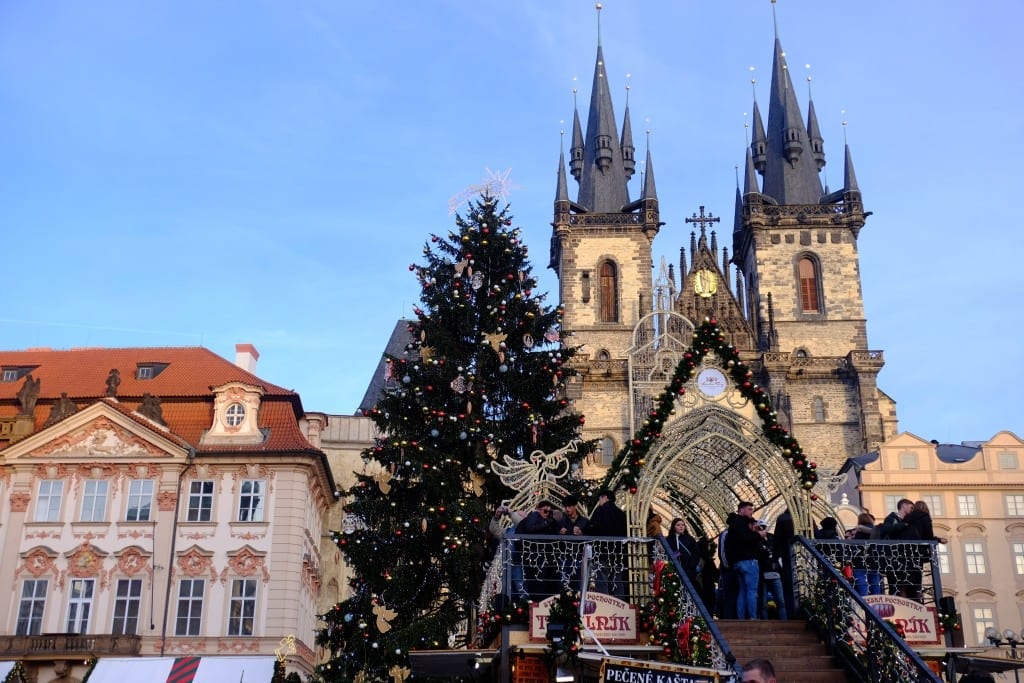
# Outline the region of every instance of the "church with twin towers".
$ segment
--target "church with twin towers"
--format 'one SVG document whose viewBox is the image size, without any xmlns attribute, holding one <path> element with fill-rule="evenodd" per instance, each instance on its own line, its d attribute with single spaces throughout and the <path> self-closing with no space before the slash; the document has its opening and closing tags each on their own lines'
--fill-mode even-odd
<svg viewBox="0 0 1024 683">
<path fill-rule="evenodd" d="M 874 450 L 898 431 L 895 402 L 876 385 L 885 357 L 869 344 L 860 277 L 858 238 L 868 219 L 848 144 L 841 149 L 842 187 L 831 190 L 820 178 L 828 157 L 812 100 L 800 104 L 777 31 L 766 116 L 760 102 L 753 102 L 748 149 L 736 189 L 731 241 L 726 236 L 727 224 L 701 210 L 685 220 L 693 230 L 688 245 L 680 245 L 678 264 L 655 264 L 651 248 L 663 224 L 651 150 L 647 149 L 643 175 L 637 175 L 637 155 L 628 104 L 618 121 L 599 37 L 588 110 L 574 110 L 569 145 L 559 158 L 549 265 L 557 273 L 567 343 L 582 347 L 575 361 L 579 373 L 568 389 L 576 408 L 587 417 L 583 437 L 599 441 L 602 448 L 586 469 L 599 470 L 631 439 L 691 342 L 693 328 L 712 318 L 754 373 L 753 380 L 767 391 L 779 420 L 815 459 L 822 476 L 835 472 L 849 459 Z M 718 415 L 694 420 L 674 438 L 677 449 L 699 440 L 709 421 L 756 420 L 722 374 L 709 366 L 676 405 L 678 414 L 696 414 L 702 407 L 719 406 Z M 703 456 L 730 459 L 729 445 L 742 452 L 745 440 L 730 437 Z"/>
</svg>

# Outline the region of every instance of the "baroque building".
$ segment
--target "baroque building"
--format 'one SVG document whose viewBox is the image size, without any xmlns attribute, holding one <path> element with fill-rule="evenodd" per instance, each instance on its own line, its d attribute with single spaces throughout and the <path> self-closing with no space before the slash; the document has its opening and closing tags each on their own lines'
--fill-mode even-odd
<svg viewBox="0 0 1024 683">
<path fill-rule="evenodd" d="M 615 116 L 602 46 L 598 45 L 585 134 L 578 109 L 574 112 L 567 172 L 564 150 L 559 160 L 550 262 L 558 277 L 565 330 L 582 349 L 577 366 L 581 376 L 569 390 L 578 410 L 587 416 L 585 437 L 601 440 L 603 465 L 632 437 L 670 371 L 657 363 L 659 339 L 670 333 L 687 341 L 686 332 L 707 318 L 716 319 L 727 338 L 756 373 L 755 380 L 768 391 L 781 423 L 812 453 L 824 474 L 836 472 L 847 459 L 872 450 L 897 431 L 895 404 L 877 385 L 877 376 L 884 364 L 883 352 L 870 348 L 861 290 L 857 240 L 870 212 L 865 211 L 849 147 L 843 150 L 844 187 L 834 191 L 824 186 L 819 175 L 826 162 L 824 143 L 812 100 L 804 114 L 799 106 L 780 40 L 775 36 L 767 124 L 756 101 L 741 188 L 737 186 L 731 246 L 719 246 L 714 226 L 720 219 L 701 210 L 685 221 L 694 225 L 688 249 L 681 247 L 678 267 L 662 264 L 658 278 L 653 278 L 653 243 L 663 223 L 649 147 L 637 199 L 631 199 L 628 187 L 637 166 L 628 104 L 620 127 Z M 570 197 L 568 176 L 579 184 L 575 200 Z"/>
<path fill-rule="evenodd" d="M 100 655 L 99 666 L 113 666 L 117 657 L 167 658 L 189 656 L 214 659 L 211 665 L 224 672 L 228 656 L 247 657 L 237 665 L 256 675 L 281 654 L 291 669 L 308 674 L 314 665 L 313 635 L 323 575 L 320 544 L 336 487 L 325 454 L 313 445 L 326 423 L 325 416 L 305 416 L 299 396 L 255 375 L 257 352 L 251 345 L 238 345 L 234 364 L 202 348 L 152 348 L 0 351 L 0 533 L 5 552 L 0 560 L 0 581 L 13 595 L 0 612 L 0 657 L 25 661 L 33 680 L 47 681 L 64 670 L 82 676 L 84 656 Z"/>
<path fill-rule="evenodd" d="M 947 540 L 936 547 L 943 594 L 954 597 L 962 619 L 965 643 L 970 646 L 986 646 L 985 628 L 1011 629 L 1019 633 L 1024 627 L 1024 441 L 1011 432 L 1003 431 L 986 441 L 943 444 L 927 441 L 907 432 L 885 442 L 878 450 L 850 461 L 859 483 L 861 505 L 881 520 L 904 498 L 925 502 L 931 513 L 935 536 Z"/>
</svg>

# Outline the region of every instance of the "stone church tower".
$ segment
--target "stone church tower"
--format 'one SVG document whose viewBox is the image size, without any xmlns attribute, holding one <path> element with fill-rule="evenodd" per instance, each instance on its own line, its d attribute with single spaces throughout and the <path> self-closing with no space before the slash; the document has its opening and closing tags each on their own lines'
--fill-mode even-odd
<svg viewBox="0 0 1024 683">
<path fill-rule="evenodd" d="M 737 187 L 731 258 L 727 246 L 719 250 L 713 226 L 719 219 L 701 211 L 685 221 L 696 225 L 688 249 L 680 249 L 678 287 L 673 263 L 653 282 L 652 243 L 662 224 L 649 149 L 639 199 L 630 201 L 627 184 L 634 174 L 635 162 L 628 104 L 620 132 L 615 120 L 602 49 L 599 41 L 585 135 L 575 111 L 568 171 L 580 185 L 576 201 L 569 199 L 564 151 L 559 161 L 550 266 L 557 272 L 567 343 L 582 346 L 577 365 L 580 373 L 569 393 L 587 419 L 584 436 L 601 441 L 604 465 L 633 433 L 631 406 L 640 405 L 630 373 L 632 349 L 656 327 L 657 310 L 672 310 L 697 325 L 706 317 L 714 317 L 769 392 L 780 420 L 816 459 L 823 474 L 838 469 L 846 459 L 872 450 L 897 431 L 895 403 L 875 385 L 884 361 L 882 353 L 869 348 L 861 289 L 857 240 L 866 217 L 848 145 L 844 155 L 844 187 L 831 193 L 819 179 L 826 155 L 812 101 L 804 123 L 780 42 L 776 36 L 767 129 L 756 101 L 742 191 Z"/>
</svg>

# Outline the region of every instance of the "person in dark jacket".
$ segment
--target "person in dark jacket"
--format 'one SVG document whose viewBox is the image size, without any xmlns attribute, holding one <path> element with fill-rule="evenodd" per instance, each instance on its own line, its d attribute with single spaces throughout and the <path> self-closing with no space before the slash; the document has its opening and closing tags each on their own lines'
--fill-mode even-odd
<svg viewBox="0 0 1024 683">
<path fill-rule="evenodd" d="M 624 579 L 625 561 L 622 543 L 603 542 L 595 545 L 601 551 L 595 554 L 595 585 L 598 592 L 609 593 L 622 599 L 626 598 L 626 587 Z M 627 521 L 625 512 L 615 504 L 615 492 L 605 488 L 598 493 L 598 505 L 593 511 L 585 533 L 589 536 L 625 537 L 627 533 Z"/>
<path fill-rule="evenodd" d="M 760 566 L 758 561 L 761 545 L 767 530 L 758 530 L 753 515 L 753 502 L 742 501 L 738 504 L 736 521 L 730 526 L 725 542 L 726 555 L 730 566 L 735 573 L 738 585 L 738 593 L 736 603 L 736 619 L 757 619 L 759 610 L 758 593 L 760 581 Z"/>
<path fill-rule="evenodd" d="M 881 594 L 881 577 L 879 572 L 875 546 L 867 542 L 874 537 L 875 519 L 869 512 L 863 512 L 858 516 L 857 525 L 850 534 L 851 540 L 866 541 L 855 553 L 853 560 L 853 567 L 854 587 L 861 596 Z"/>
<path fill-rule="evenodd" d="M 796 613 L 793 589 L 793 572 L 791 552 L 791 546 L 795 536 L 795 525 L 790 511 L 787 507 L 776 520 L 774 531 L 774 554 L 780 559 L 781 567 L 781 574 L 787 614 L 791 615 Z"/>
<path fill-rule="evenodd" d="M 701 560 L 699 547 L 695 538 L 689 533 L 686 521 L 677 517 L 672 520 L 669 533 L 666 539 L 672 555 L 679 563 L 695 588 L 699 588 L 698 573 L 698 566 Z"/>
<path fill-rule="evenodd" d="M 768 520 L 760 519 L 756 524 L 756 530 L 761 534 L 762 540 L 758 559 L 761 573 L 761 589 L 760 618 L 765 619 L 769 617 L 768 600 L 774 601 L 776 618 L 785 621 L 788 617 L 781 575 L 781 561 L 774 553 L 775 545 L 773 536 L 768 530 Z"/>
<path fill-rule="evenodd" d="M 525 588 L 531 599 L 536 600 L 556 592 L 557 588 L 557 580 L 554 574 L 554 568 L 543 558 L 552 545 L 546 542 L 520 540 L 519 544 L 534 544 L 535 550 L 543 546 L 543 552 L 527 552 L 524 546 L 523 551 L 524 564 L 527 558 L 540 558 L 539 562 L 524 565 Z M 549 500 L 541 500 L 534 509 L 515 528 L 516 536 L 529 535 L 554 535 L 558 533 L 558 523 L 553 514 L 554 506 Z"/>
<path fill-rule="evenodd" d="M 917 501 L 904 519 L 909 529 L 913 529 L 911 536 L 916 535 L 918 539 L 925 541 L 934 541 L 945 544 L 946 539 L 935 536 L 929 508 L 924 501 Z M 931 563 L 931 546 L 920 545 L 918 552 L 919 561 L 915 562 L 913 548 L 908 554 L 908 586 L 905 596 L 919 602 L 923 600 L 922 588 L 923 584 L 923 563 Z"/>
<path fill-rule="evenodd" d="M 898 544 L 884 544 L 880 556 L 884 561 L 889 594 L 907 596 L 911 591 L 913 567 L 918 564 L 916 558 L 912 562 L 905 547 Z M 919 540 L 917 529 L 906 522 L 906 518 L 914 508 L 914 502 L 905 498 L 898 501 L 896 510 L 888 514 L 880 529 L 880 535 L 882 539 L 894 541 L 908 541 Z"/>
</svg>

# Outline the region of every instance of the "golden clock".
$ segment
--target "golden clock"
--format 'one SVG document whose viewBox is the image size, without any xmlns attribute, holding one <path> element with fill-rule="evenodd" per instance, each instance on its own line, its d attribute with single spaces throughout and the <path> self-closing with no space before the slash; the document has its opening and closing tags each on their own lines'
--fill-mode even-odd
<svg viewBox="0 0 1024 683">
<path fill-rule="evenodd" d="M 695 294 L 703 298 L 709 298 L 717 292 L 717 276 L 715 272 L 711 270 L 701 268 L 694 273 L 693 286 Z"/>
</svg>

